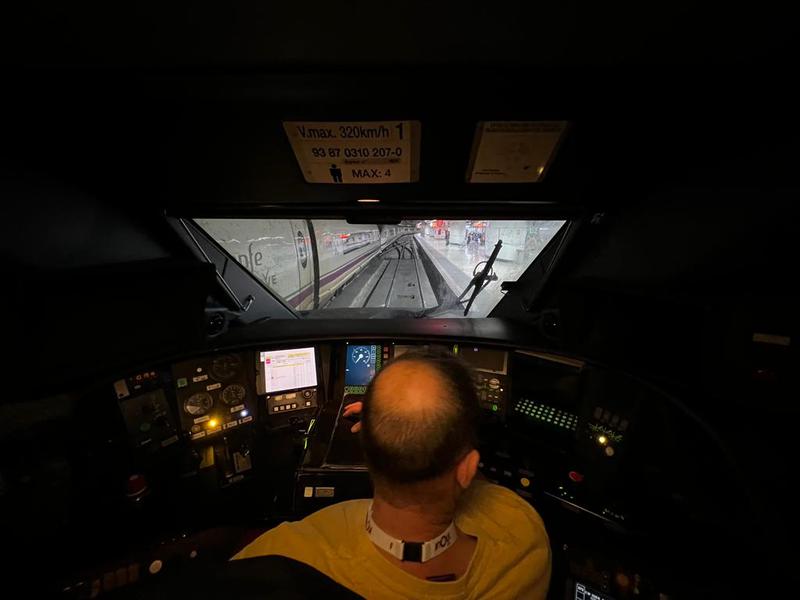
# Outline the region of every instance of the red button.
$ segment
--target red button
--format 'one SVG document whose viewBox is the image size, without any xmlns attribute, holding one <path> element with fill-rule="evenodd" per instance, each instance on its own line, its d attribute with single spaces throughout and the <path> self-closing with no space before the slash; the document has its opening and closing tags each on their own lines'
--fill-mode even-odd
<svg viewBox="0 0 800 600">
<path fill-rule="evenodd" d="M 584 477 L 582 474 L 575 471 L 570 471 L 568 474 L 569 479 L 575 483 L 579 483 L 583 481 Z"/>
</svg>

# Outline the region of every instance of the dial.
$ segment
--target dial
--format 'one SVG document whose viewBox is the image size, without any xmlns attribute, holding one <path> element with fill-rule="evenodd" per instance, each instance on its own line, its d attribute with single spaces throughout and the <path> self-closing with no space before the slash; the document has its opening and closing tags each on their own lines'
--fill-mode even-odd
<svg viewBox="0 0 800 600">
<path fill-rule="evenodd" d="M 235 355 L 224 355 L 214 359 L 211 368 L 211 373 L 214 378 L 219 381 L 226 381 L 236 376 L 240 369 L 241 365 L 241 360 L 239 356 Z"/>
<path fill-rule="evenodd" d="M 200 392 L 192 395 L 184 402 L 184 409 L 187 414 L 197 417 L 205 415 L 213 406 L 213 398 L 208 392 Z"/>
<path fill-rule="evenodd" d="M 356 365 L 361 365 L 364 367 L 369 367 L 371 360 L 371 354 L 372 348 L 369 346 L 353 346 L 350 356 L 351 361 Z"/>
<path fill-rule="evenodd" d="M 221 394 L 222 401 L 227 405 L 231 406 L 241 404 L 244 400 L 247 394 L 244 386 L 239 384 L 231 384 L 224 389 Z"/>
</svg>

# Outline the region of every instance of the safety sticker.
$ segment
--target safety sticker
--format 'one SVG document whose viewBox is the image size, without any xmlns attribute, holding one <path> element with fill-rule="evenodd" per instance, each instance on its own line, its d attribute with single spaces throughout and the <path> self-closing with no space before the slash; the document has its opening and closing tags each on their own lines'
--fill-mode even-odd
<svg viewBox="0 0 800 600">
<path fill-rule="evenodd" d="M 568 125 L 567 121 L 484 121 L 477 124 L 467 176 L 468 183 L 529 183 L 541 181 L 544 176 L 563 137 Z"/>
</svg>

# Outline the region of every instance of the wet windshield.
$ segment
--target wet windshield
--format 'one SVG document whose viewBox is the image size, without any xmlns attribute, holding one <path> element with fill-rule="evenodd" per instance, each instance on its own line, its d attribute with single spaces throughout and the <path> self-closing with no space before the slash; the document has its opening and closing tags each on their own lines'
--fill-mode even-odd
<svg viewBox="0 0 800 600">
<path fill-rule="evenodd" d="M 321 311 L 339 309 L 337 316 L 372 310 L 379 316 L 381 311 L 412 316 L 444 317 L 463 316 L 470 298 L 474 296 L 468 317 L 486 317 L 502 298 L 501 282 L 515 280 L 524 272 L 563 225 L 565 221 L 501 220 L 446 220 L 440 219 L 404 221 L 397 224 L 353 225 L 343 220 L 227 219 L 197 219 L 196 223 L 224 250 L 247 269 L 266 288 L 303 316 L 325 316 Z"/>
</svg>

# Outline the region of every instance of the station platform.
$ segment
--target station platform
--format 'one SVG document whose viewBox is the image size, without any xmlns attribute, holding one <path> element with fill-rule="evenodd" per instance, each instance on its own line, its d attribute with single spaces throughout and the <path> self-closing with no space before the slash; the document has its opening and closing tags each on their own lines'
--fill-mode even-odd
<svg viewBox="0 0 800 600">
<path fill-rule="evenodd" d="M 449 244 L 444 240 L 417 234 L 416 238 L 422 250 L 426 253 L 456 297 L 462 293 L 471 280 L 476 266 L 488 259 L 492 251 L 492 246 L 481 246 L 477 241 L 466 244 Z M 522 265 L 518 262 L 496 260 L 492 268 L 499 279 L 490 282 L 477 297 L 470 311 L 471 315 L 486 316 L 502 298 L 501 282 L 505 280 L 515 280 L 524 270 L 528 263 Z"/>
</svg>

